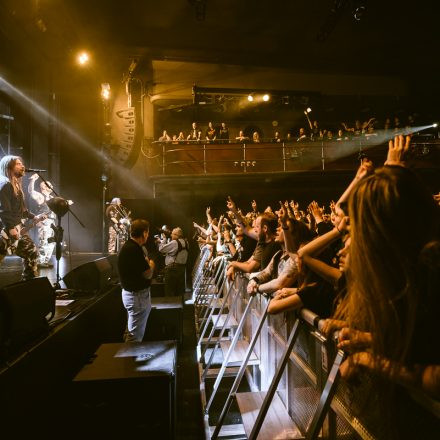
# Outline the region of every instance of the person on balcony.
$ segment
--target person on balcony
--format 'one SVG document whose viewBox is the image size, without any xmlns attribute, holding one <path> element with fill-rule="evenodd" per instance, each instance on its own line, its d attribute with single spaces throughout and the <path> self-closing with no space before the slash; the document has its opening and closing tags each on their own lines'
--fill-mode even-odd
<svg viewBox="0 0 440 440">
<path fill-rule="evenodd" d="M 210 143 L 214 142 L 217 138 L 216 134 L 216 130 L 213 126 L 212 122 L 208 122 L 208 127 L 205 134 L 205 138 L 208 143 Z"/>
<path fill-rule="evenodd" d="M 187 141 L 194 142 L 200 142 L 202 133 L 201 130 L 198 129 L 196 121 L 192 123 L 192 129 L 191 127 L 190 133 L 187 138 Z"/>
</svg>

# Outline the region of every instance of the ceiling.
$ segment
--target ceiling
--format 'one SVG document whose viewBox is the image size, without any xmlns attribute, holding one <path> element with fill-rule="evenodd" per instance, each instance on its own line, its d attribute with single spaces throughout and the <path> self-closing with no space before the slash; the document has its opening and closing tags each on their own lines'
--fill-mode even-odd
<svg viewBox="0 0 440 440">
<path fill-rule="evenodd" d="M 342 73 L 362 73 L 411 75 L 422 71 L 428 73 L 437 71 L 440 62 L 437 52 L 440 34 L 438 30 L 439 2 L 408 2 L 364 0 L 365 10 L 361 20 L 355 21 L 352 9 L 360 4 L 360 0 L 128 0 L 122 2 L 103 0 L 0 0 L 3 12 L 0 17 L 0 49 L 10 57 L 8 62 L 19 63 L 15 54 L 20 53 L 22 62 L 41 55 L 60 66 L 70 63 L 71 55 L 79 48 L 90 48 L 102 69 L 120 69 L 125 63 L 128 68 L 130 58 L 212 62 L 216 63 L 287 67 L 303 71 Z"/>
</svg>

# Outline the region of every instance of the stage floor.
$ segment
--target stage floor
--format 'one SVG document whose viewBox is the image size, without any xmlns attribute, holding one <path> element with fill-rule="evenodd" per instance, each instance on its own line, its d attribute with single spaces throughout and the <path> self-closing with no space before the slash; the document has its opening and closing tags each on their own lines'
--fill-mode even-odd
<svg viewBox="0 0 440 440">
<path fill-rule="evenodd" d="M 0 288 L 9 284 L 20 281 L 22 269 L 22 258 L 15 256 L 6 256 L 0 265 Z M 71 270 L 85 263 L 95 260 L 104 256 L 102 253 L 73 253 L 66 256 L 62 256 L 60 260 L 60 274 L 61 278 Z M 53 268 L 40 268 L 40 276 L 46 276 L 53 285 L 56 281 L 56 260 L 53 256 L 50 262 L 54 265 Z M 62 281 L 60 286 L 65 287 Z"/>
</svg>

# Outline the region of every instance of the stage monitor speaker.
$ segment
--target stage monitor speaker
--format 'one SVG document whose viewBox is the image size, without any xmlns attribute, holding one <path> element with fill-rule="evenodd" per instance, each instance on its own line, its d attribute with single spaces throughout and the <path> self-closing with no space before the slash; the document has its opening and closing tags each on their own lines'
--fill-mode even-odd
<svg viewBox="0 0 440 440">
<path fill-rule="evenodd" d="M 112 280 L 116 280 L 115 281 L 119 280 L 118 263 L 118 255 L 116 254 L 111 254 L 106 257 L 106 258 L 110 264 L 112 269 L 111 276 Z"/>
<path fill-rule="evenodd" d="M 4 359 L 19 352 L 40 338 L 48 334 L 49 328 L 48 321 L 55 315 L 55 290 L 46 277 L 41 277 L 8 285 L 0 289 L 0 356 Z"/>
<path fill-rule="evenodd" d="M 86 291 L 90 292 L 103 290 L 109 284 L 112 274 L 112 266 L 106 257 L 103 257 L 91 262 L 86 263 L 72 270 L 64 276 L 63 280 L 67 288 L 82 291 Z"/>
</svg>

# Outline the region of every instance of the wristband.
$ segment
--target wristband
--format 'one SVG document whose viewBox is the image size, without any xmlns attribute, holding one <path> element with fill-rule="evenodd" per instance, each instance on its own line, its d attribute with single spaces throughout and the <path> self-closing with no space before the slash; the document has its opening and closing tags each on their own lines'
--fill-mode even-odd
<svg viewBox="0 0 440 440">
<path fill-rule="evenodd" d="M 338 231 L 339 235 L 342 235 L 343 234 L 343 230 L 342 232 L 338 227 L 339 226 L 335 226 L 336 230 Z"/>
</svg>

